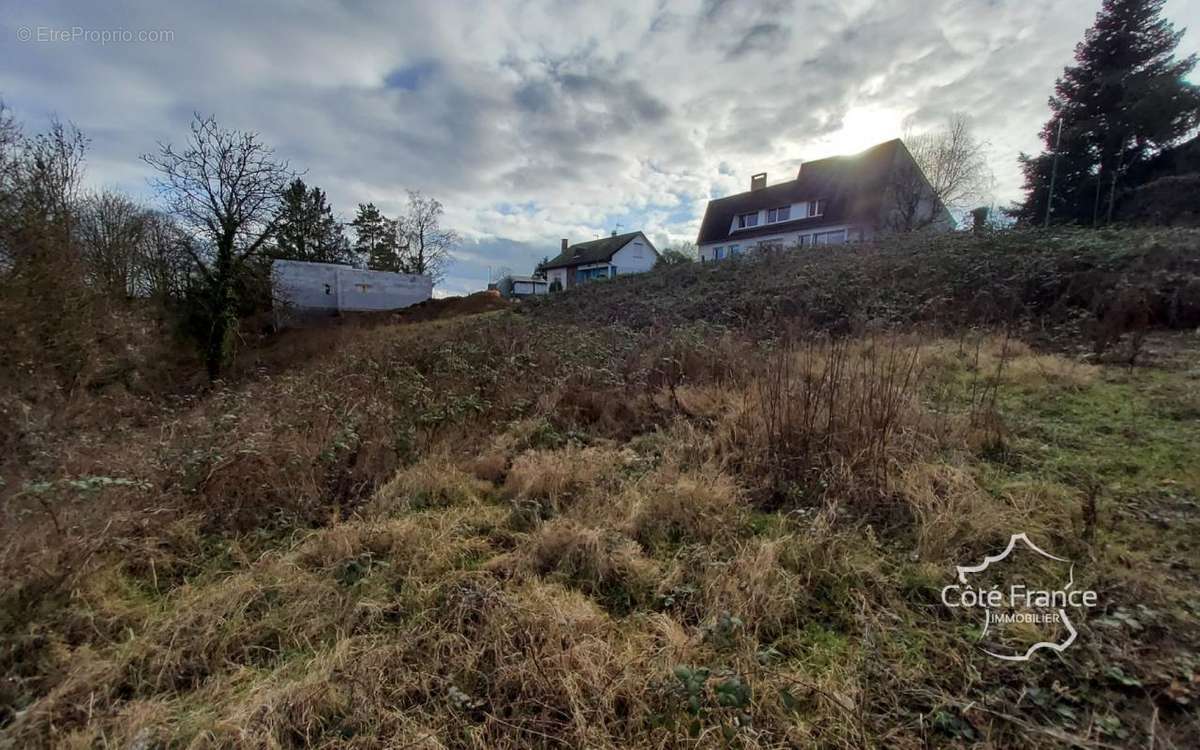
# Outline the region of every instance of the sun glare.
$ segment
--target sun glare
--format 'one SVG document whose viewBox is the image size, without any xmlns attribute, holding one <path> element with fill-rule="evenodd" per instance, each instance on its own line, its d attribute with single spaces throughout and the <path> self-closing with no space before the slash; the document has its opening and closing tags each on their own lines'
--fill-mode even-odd
<svg viewBox="0 0 1200 750">
<path fill-rule="evenodd" d="M 850 109 L 842 119 L 842 128 L 819 139 L 806 149 L 806 158 L 812 159 L 831 156 L 857 153 L 871 146 L 901 136 L 903 116 L 895 110 L 872 106 L 858 106 Z"/>
</svg>

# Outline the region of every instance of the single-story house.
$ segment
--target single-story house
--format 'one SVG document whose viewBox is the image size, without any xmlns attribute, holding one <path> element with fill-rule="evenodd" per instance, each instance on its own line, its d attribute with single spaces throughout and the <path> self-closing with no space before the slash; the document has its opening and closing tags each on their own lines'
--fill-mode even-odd
<svg viewBox="0 0 1200 750">
<path fill-rule="evenodd" d="M 802 164 L 795 179 L 768 186 L 766 173 L 752 175 L 749 191 L 709 201 L 697 240 L 700 261 L 722 260 L 759 248 L 824 246 L 871 239 L 878 233 L 896 227 L 901 218 L 941 231 L 954 228 L 953 217 L 939 201 L 921 169 L 900 139 L 894 139 L 853 155 L 831 157 Z"/>
<path fill-rule="evenodd" d="M 610 237 L 570 245 L 568 239 L 562 239 L 560 254 L 539 267 L 545 272 L 549 286 L 565 289 L 597 278 L 610 278 L 620 275 L 645 272 L 653 268 L 659 257 L 659 252 L 641 231 L 622 234 L 613 233 Z"/>
<path fill-rule="evenodd" d="M 549 289 L 549 283 L 546 279 L 532 276 L 525 276 L 507 275 L 489 285 L 489 289 L 496 289 L 502 297 L 509 299 L 519 298 L 547 294 Z"/>
</svg>

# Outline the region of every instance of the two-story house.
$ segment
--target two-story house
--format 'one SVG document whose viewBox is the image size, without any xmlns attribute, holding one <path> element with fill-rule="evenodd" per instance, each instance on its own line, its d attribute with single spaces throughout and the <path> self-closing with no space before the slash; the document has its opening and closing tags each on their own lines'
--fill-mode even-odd
<svg viewBox="0 0 1200 750">
<path fill-rule="evenodd" d="M 622 234 L 613 233 L 610 237 L 570 245 L 567 239 L 562 239 L 560 255 L 541 265 L 551 289 L 565 289 L 590 280 L 647 271 L 653 268 L 659 257 L 659 253 L 644 234 L 640 231 Z"/>
<path fill-rule="evenodd" d="M 917 225 L 943 231 L 954 227 L 953 218 L 937 199 L 932 187 L 901 140 L 897 139 L 874 146 L 856 155 L 831 157 L 802 164 L 795 179 L 768 186 L 766 173 L 752 175 L 749 191 L 709 201 L 697 242 L 701 261 L 721 260 L 762 247 L 798 247 L 831 245 L 870 239 L 883 230 Z"/>
</svg>

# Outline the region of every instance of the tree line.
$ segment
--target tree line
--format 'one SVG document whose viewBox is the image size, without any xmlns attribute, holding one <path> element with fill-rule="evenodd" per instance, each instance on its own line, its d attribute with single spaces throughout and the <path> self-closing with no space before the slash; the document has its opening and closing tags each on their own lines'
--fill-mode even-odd
<svg viewBox="0 0 1200 750">
<path fill-rule="evenodd" d="M 342 263 L 378 270 L 431 275 L 435 281 L 442 279 L 459 236 L 442 226 L 444 210 L 440 201 L 410 190 L 404 214 L 388 218 L 372 203 L 360 204 L 355 219 L 345 225 L 335 217 L 324 190 L 310 185 L 254 133 L 223 128 L 213 117 L 194 116 L 187 139 L 180 145 L 165 143 L 142 159 L 153 169 L 156 206 L 145 206 L 112 189 L 88 193 L 82 187 L 88 140 L 76 127 L 54 120 L 45 133 L 27 134 L 0 101 L 0 279 L 6 291 L 2 308 L 8 332 L 56 362 L 67 385 L 81 372 L 96 314 L 101 301 L 147 299 L 201 350 L 209 376 L 218 377 L 231 351 L 240 320 L 270 305 L 269 264 L 276 259 Z"/>
<path fill-rule="evenodd" d="M 269 253 L 272 258 L 346 264 L 373 270 L 430 275 L 437 281 L 442 278 L 459 238 L 456 232 L 441 227 L 443 208 L 440 201 L 409 190 L 406 213 L 390 219 L 372 203 L 359 204 L 355 218 L 346 225 L 337 220 L 322 190 L 295 177 L 283 191 L 280 218 Z M 353 242 L 346 235 L 347 226 L 353 231 Z"/>
<path fill-rule="evenodd" d="M 1122 198 L 1133 194 L 1147 182 L 1145 164 L 1195 134 L 1200 121 L 1200 88 L 1186 80 L 1198 62 L 1195 54 L 1176 59 L 1175 51 L 1183 33 L 1162 16 L 1164 0 L 1105 0 L 1095 20 L 1075 50 L 1075 60 L 1056 81 L 1054 95 L 1048 100 L 1052 115 L 1039 132 L 1044 148 L 1039 155 L 1020 154 L 1026 198 L 1009 210 L 1017 220 L 1027 224 L 1071 223 L 1094 226 L 1115 222 Z M 1195 203 L 1195 193 L 1178 198 Z M 1200 184 L 1193 181 L 1193 192 Z"/>
</svg>

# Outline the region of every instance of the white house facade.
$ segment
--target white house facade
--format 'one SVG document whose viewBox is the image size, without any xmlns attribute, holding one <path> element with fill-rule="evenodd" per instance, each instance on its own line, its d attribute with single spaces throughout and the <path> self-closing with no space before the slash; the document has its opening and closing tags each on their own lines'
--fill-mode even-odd
<svg viewBox="0 0 1200 750">
<path fill-rule="evenodd" d="M 559 255 L 542 265 L 549 287 L 566 289 L 592 280 L 645 272 L 653 268 L 659 257 L 658 251 L 641 231 L 618 235 L 614 233 L 609 237 L 571 245 L 566 238 L 562 240 L 561 251 Z"/>
</svg>

